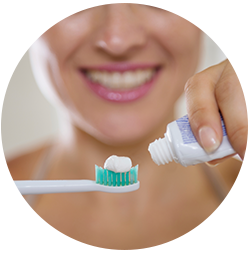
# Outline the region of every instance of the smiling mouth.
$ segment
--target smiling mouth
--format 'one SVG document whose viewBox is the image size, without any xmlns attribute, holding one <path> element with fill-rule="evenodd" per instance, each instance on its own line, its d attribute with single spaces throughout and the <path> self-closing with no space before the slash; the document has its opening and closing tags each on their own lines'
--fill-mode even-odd
<svg viewBox="0 0 250 253">
<path fill-rule="evenodd" d="M 153 84 L 160 69 L 160 67 L 150 66 L 122 65 L 118 65 L 112 66 L 107 66 L 96 68 L 84 68 L 80 69 L 80 73 L 83 75 L 85 80 L 87 84 L 96 94 L 105 99 L 110 101 L 119 102 L 127 102 L 135 100 L 145 95 L 150 89 Z"/>
<path fill-rule="evenodd" d="M 121 72 L 114 71 L 110 72 L 106 71 L 102 71 L 94 70 L 86 71 L 86 75 L 89 80 L 94 83 L 99 84 L 109 89 L 120 90 L 124 90 L 124 91 L 139 87 L 140 86 L 148 82 L 152 79 L 155 74 L 156 70 L 151 68 L 149 68 L 142 70 L 142 69 L 131 71 L 125 71 L 121 73 Z"/>
</svg>

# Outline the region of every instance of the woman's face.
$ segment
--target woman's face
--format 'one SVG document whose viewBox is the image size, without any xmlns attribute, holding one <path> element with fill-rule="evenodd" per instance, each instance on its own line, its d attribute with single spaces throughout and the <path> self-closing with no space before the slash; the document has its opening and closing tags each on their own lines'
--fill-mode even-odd
<svg viewBox="0 0 250 253">
<path fill-rule="evenodd" d="M 30 51 L 34 72 L 40 87 L 46 92 L 51 91 L 62 103 L 66 109 L 72 121 L 76 126 L 102 142 L 111 145 L 122 145 L 143 140 L 161 126 L 172 115 L 174 103 L 182 92 L 186 81 L 194 72 L 198 63 L 200 40 L 200 30 L 189 22 L 176 15 L 161 9 L 143 5 L 131 4 L 111 4 L 92 8 L 75 14 L 63 20 L 55 25 L 46 32 L 35 42 Z"/>
</svg>

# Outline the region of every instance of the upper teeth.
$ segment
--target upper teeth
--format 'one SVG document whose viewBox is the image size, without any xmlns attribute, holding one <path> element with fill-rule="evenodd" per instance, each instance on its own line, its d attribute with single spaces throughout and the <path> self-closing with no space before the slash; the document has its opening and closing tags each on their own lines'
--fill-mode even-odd
<svg viewBox="0 0 250 253">
<path fill-rule="evenodd" d="M 93 70 L 87 71 L 87 77 L 92 81 L 96 83 L 98 83 L 108 88 L 117 89 L 124 89 L 136 87 L 143 84 L 148 81 L 152 78 L 156 70 L 152 69 L 146 69 L 144 70 L 127 71 L 120 73 L 122 72 L 115 72 L 99 71 Z"/>
</svg>

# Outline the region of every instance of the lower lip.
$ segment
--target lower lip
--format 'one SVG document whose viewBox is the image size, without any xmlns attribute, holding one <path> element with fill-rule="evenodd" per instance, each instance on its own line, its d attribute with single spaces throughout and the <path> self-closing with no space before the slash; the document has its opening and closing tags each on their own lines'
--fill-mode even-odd
<svg viewBox="0 0 250 253">
<path fill-rule="evenodd" d="M 149 91 L 154 84 L 159 73 L 158 69 L 151 80 L 139 86 L 129 90 L 123 90 L 125 91 L 110 89 L 108 88 L 96 83 L 94 83 L 86 77 L 86 75 L 81 71 L 80 70 L 81 76 L 83 76 L 88 86 L 95 94 L 104 99 L 108 101 L 117 102 L 129 102 L 137 100 L 140 98 L 144 97 Z"/>
</svg>

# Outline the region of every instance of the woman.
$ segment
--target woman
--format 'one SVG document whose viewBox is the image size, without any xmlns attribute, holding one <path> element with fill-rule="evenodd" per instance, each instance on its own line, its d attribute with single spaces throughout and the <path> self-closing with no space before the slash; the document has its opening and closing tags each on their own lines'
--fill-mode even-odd
<svg viewBox="0 0 250 253">
<path fill-rule="evenodd" d="M 37 213 L 48 223 L 63 233 L 79 241 L 100 247 L 116 249 L 132 249 L 149 247 L 170 241 L 190 231 L 202 222 L 217 208 L 232 186 L 241 166 L 240 162 L 231 158 L 211 162 L 211 164 L 221 162 L 216 168 L 210 169 L 205 165 L 198 165 L 185 168 L 178 164 L 173 163 L 158 167 L 152 160 L 147 150 L 148 144 L 163 135 L 169 122 L 174 121 L 174 104 L 185 89 L 188 112 L 192 129 L 199 143 L 208 153 L 217 149 L 222 139 L 219 110 L 223 116 L 230 141 L 236 152 L 243 160 L 247 138 L 247 116 L 243 93 L 238 79 L 229 61 L 227 60 L 200 73 L 194 75 L 200 55 L 201 31 L 189 22 L 176 15 L 154 7 L 131 4 L 113 4 L 92 8 L 75 14 L 61 21 L 44 33 L 31 47 L 30 52 L 34 73 L 41 89 L 50 100 L 57 106 L 67 119 L 56 141 L 7 162 L 14 180 L 31 179 L 94 179 L 94 164 L 102 166 L 107 157 L 113 154 L 130 157 L 134 165 L 139 164 L 139 179 L 142 185 L 138 191 L 124 194 L 111 194 L 97 192 L 41 195 L 26 199 Z"/>
</svg>

